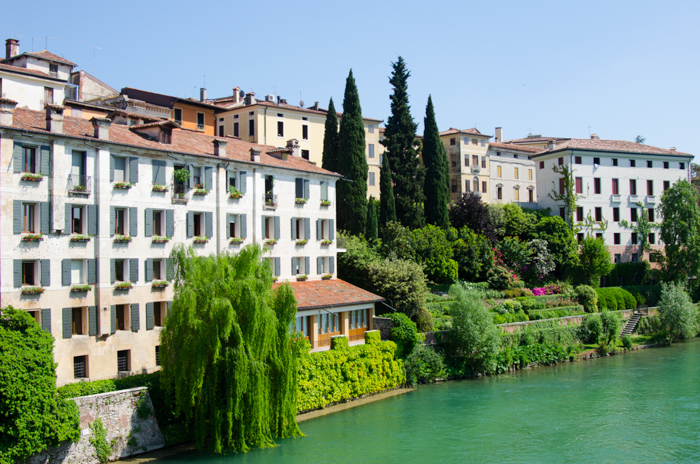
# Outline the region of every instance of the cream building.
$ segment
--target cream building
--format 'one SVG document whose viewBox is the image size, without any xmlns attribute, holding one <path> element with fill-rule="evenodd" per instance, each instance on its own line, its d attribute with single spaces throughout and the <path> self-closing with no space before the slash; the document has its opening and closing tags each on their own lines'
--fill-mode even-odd
<svg viewBox="0 0 700 464">
<path fill-rule="evenodd" d="M 537 148 L 506 143 L 490 142 L 488 150 L 488 155 L 490 170 L 490 203 L 517 203 L 524 207 L 537 208 L 536 174 L 535 162 L 529 159 L 530 156 L 543 150 Z M 496 128 L 498 133 L 500 128 Z"/>
<path fill-rule="evenodd" d="M 478 193 L 487 204 L 490 200 L 489 192 L 490 182 L 488 148 L 489 140 L 492 136 L 483 134 L 475 128 L 462 130 L 453 127 L 446 131 L 440 132 L 440 137 L 445 147 L 449 165 L 451 182 L 450 197 L 452 202 L 458 201 L 464 194 L 472 191 Z"/>
</svg>

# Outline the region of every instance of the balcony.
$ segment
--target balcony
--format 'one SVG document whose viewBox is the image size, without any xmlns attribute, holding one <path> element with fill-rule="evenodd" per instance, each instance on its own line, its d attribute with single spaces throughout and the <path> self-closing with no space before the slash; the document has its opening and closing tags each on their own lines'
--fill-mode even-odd
<svg viewBox="0 0 700 464">
<path fill-rule="evenodd" d="M 276 194 L 268 193 L 267 193 L 263 195 L 263 205 L 264 209 L 269 210 L 275 210 L 278 204 L 278 199 Z"/>
<path fill-rule="evenodd" d="M 186 195 L 188 189 L 186 184 L 181 182 L 174 182 L 172 189 L 172 204 L 187 204 L 188 201 Z"/>
<path fill-rule="evenodd" d="M 621 203 L 621 195 L 619 194 L 612 194 L 611 197 L 611 202 L 614 203 Z"/>
<path fill-rule="evenodd" d="M 657 197 L 653 195 L 650 195 L 646 196 L 646 201 L 647 205 L 655 205 L 657 202 Z"/>
<path fill-rule="evenodd" d="M 83 196 L 88 197 L 91 193 L 91 178 L 90 176 L 71 174 L 68 179 L 68 189 L 69 195 L 79 196 Z"/>
<path fill-rule="evenodd" d="M 638 202 L 639 202 L 639 196 L 636 194 L 630 194 L 629 199 L 630 204 L 634 204 Z"/>
<path fill-rule="evenodd" d="M 478 174 L 481 172 L 482 168 L 478 165 L 472 165 L 471 168 L 471 173 L 474 174 Z"/>
</svg>

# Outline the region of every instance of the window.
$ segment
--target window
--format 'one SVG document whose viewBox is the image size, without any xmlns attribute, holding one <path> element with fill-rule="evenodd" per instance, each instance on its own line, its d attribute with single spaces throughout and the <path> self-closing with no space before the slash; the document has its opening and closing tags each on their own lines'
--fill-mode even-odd
<svg viewBox="0 0 700 464">
<path fill-rule="evenodd" d="M 88 378 L 88 368 L 87 370 L 88 362 L 88 357 L 84 355 L 85 356 L 78 356 L 74 357 L 74 378 L 79 379 Z"/>
<path fill-rule="evenodd" d="M 308 125 L 302 125 L 302 139 L 307 140 L 309 139 L 309 136 Z"/>
<path fill-rule="evenodd" d="M 502 200 L 502 187 L 497 187 L 497 198 L 498 200 Z"/>
<path fill-rule="evenodd" d="M 163 259 L 154 259 L 152 262 L 152 276 L 153 280 L 163 280 L 164 274 L 162 271 L 162 268 L 164 261 Z"/>
<path fill-rule="evenodd" d="M 249 113 L 249 116 L 253 116 L 254 114 L 253 110 L 252 112 L 251 110 Z"/>
<path fill-rule="evenodd" d="M 126 213 L 126 209 L 122 208 L 115 208 L 114 213 L 115 211 L 115 235 L 125 235 L 125 231 L 127 230 L 126 225 L 126 220 L 127 218 Z"/>
<path fill-rule="evenodd" d="M 595 207 L 595 221 L 598 222 L 602 222 L 602 208 L 600 207 Z"/>
<path fill-rule="evenodd" d="M 473 191 L 477 193 L 479 192 L 479 183 L 478 178 L 474 178 L 472 181 Z"/>
<path fill-rule="evenodd" d="M 162 129 L 161 127 L 160 138 L 160 143 L 167 144 L 171 144 L 172 136 L 172 129 L 170 128 L 163 127 Z M 221 129 L 223 130 L 223 126 Z M 223 133 L 221 136 L 223 137 Z"/>
<path fill-rule="evenodd" d="M 164 215 L 163 211 L 153 211 L 153 219 L 152 223 L 153 227 L 153 235 L 160 236 L 164 236 L 163 232 L 164 230 L 163 225 L 163 221 Z"/>
<path fill-rule="evenodd" d="M 255 134 L 255 121 L 254 119 L 250 119 L 248 122 L 249 127 L 248 134 L 250 136 L 254 136 Z"/>
<path fill-rule="evenodd" d="M 307 257 L 292 257 L 292 275 L 302 275 L 311 273 L 309 267 L 308 269 L 309 258 Z"/>
<path fill-rule="evenodd" d="M 514 168 L 514 177 L 515 179 L 519 179 L 519 170 L 518 168 Z"/>
<path fill-rule="evenodd" d="M 370 172 L 369 175 L 369 185 L 371 186 L 375 186 L 375 174 L 374 172 Z"/>
<path fill-rule="evenodd" d="M 84 267 L 84 260 L 71 260 L 71 284 L 85 284 Z"/>
<path fill-rule="evenodd" d="M 311 239 L 310 232 L 310 218 L 292 218 L 291 224 L 292 240 L 307 240 Z"/>
<path fill-rule="evenodd" d="M 595 234 L 596 238 L 597 239 L 601 239 L 602 241 L 603 237 L 603 234 L 601 233 L 597 233 Z"/>
<path fill-rule="evenodd" d="M 129 279 L 127 278 L 128 274 L 127 269 L 128 265 L 128 261 L 125 259 L 114 259 L 115 267 L 115 281 L 120 282 L 128 281 Z"/>
<path fill-rule="evenodd" d="M 482 181 L 482 193 L 487 193 L 487 183 L 486 181 Z"/>
<path fill-rule="evenodd" d="M 582 157 L 580 156 L 575 156 L 574 159 L 574 163 L 580 165 L 582 164 Z"/>
<path fill-rule="evenodd" d="M 54 102 L 54 89 L 50 87 L 44 87 L 44 103 L 47 104 L 53 104 Z"/>
<path fill-rule="evenodd" d="M 655 235 L 654 233 L 650 233 L 648 236 L 648 240 L 649 244 L 655 244 Z"/>
<path fill-rule="evenodd" d="M 631 243 L 634 245 L 638 244 L 638 235 L 636 232 L 631 234 Z"/>
<path fill-rule="evenodd" d="M 614 240 L 613 240 L 615 245 L 619 245 L 621 243 L 620 234 L 621 233 L 614 233 Z"/>
<path fill-rule="evenodd" d="M 621 263 L 621 254 L 615 254 L 614 257 L 614 263 Z"/>
<path fill-rule="evenodd" d="M 485 147 L 486 145 L 486 141 L 482 139 L 481 142 L 481 147 Z"/>
<path fill-rule="evenodd" d="M 239 122 L 234 122 L 233 125 L 233 136 L 235 137 L 239 137 Z"/>
<path fill-rule="evenodd" d="M 613 210 L 613 222 L 619 222 L 619 207 L 614 207 Z"/>
<path fill-rule="evenodd" d="M 566 217 L 565 212 L 565 208 L 561 207 L 559 209 L 559 216 L 563 219 L 567 218 Z"/>
<path fill-rule="evenodd" d="M 631 167 L 636 167 L 636 160 L 632 159 L 629 160 L 630 166 Z"/>
<path fill-rule="evenodd" d="M 130 370 L 129 366 L 130 362 L 130 350 L 117 351 L 117 372 L 129 372 Z"/>
<path fill-rule="evenodd" d="M 545 165 L 545 162 L 544 161 L 540 161 L 539 164 L 539 169 L 544 169 Z"/>
<path fill-rule="evenodd" d="M 486 156 L 482 156 L 481 159 L 481 166 L 484 170 L 486 167 Z"/>
<path fill-rule="evenodd" d="M 56 64 L 49 64 L 49 74 L 54 77 L 58 77 L 58 65 Z"/>
<path fill-rule="evenodd" d="M 83 324 L 87 322 L 87 317 L 84 317 L 84 310 L 87 308 L 75 307 L 72 310 L 72 335 L 86 335 L 87 333 L 86 326 L 85 328 Z"/>
<path fill-rule="evenodd" d="M 582 182 L 582 178 L 580 177 L 576 177 L 575 180 L 575 190 L 577 194 L 581 194 L 583 193 Z"/>
<path fill-rule="evenodd" d="M 647 180 L 647 195 L 649 196 L 653 196 L 654 194 L 653 184 L 653 180 Z"/>
<path fill-rule="evenodd" d="M 583 207 L 577 207 L 576 210 L 576 218 L 577 222 L 582 222 L 584 217 L 584 214 Z"/>
<path fill-rule="evenodd" d="M 501 166 L 497 166 L 497 177 L 500 178 L 502 177 L 502 168 Z"/>
<path fill-rule="evenodd" d="M 466 180 L 465 181 L 465 192 L 469 192 L 471 191 L 470 182 L 468 179 Z"/>
<path fill-rule="evenodd" d="M 196 237 L 202 236 L 202 218 L 203 214 L 199 213 L 194 213 L 193 216 L 193 235 Z"/>
<path fill-rule="evenodd" d="M 564 178 L 560 178 L 559 181 L 559 194 L 562 195 L 564 194 L 565 188 L 565 182 Z"/>
<path fill-rule="evenodd" d="M 473 138 L 472 141 L 472 145 L 478 146 L 478 139 Z"/>
<path fill-rule="evenodd" d="M 262 230 L 263 239 L 271 239 L 280 238 L 275 235 L 276 230 L 275 226 L 275 222 L 279 223 L 279 217 L 264 217 L 263 220 L 263 232 Z M 279 226 L 276 227 L 279 229 Z"/>
<path fill-rule="evenodd" d="M 375 127 L 375 125 L 371 124 L 369 124 L 368 127 L 368 133 L 374 133 Z"/>
<path fill-rule="evenodd" d="M 630 195 L 637 195 L 636 180 L 637 179 L 630 179 Z"/>
<path fill-rule="evenodd" d="M 310 151 L 308 150 L 301 150 L 301 154 L 303 159 L 309 160 L 310 158 Z"/>
<path fill-rule="evenodd" d="M 611 158 L 612 166 L 618 166 L 618 159 L 614 158 L 612 160 Z"/>
<path fill-rule="evenodd" d="M 469 143 L 469 137 L 463 137 L 463 141 L 465 145 L 468 145 Z"/>
<path fill-rule="evenodd" d="M 469 155 L 465 154 L 464 157 L 464 165 L 465 167 L 469 167 Z"/>
<path fill-rule="evenodd" d="M 593 161 L 594 165 L 600 166 L 600 158 L 598 157 L 594 157 Z"/>
<path fill-rule="evenodd" d="M 178 108 L 174 109 L 174 120 L 177 124 L 181 124 L 182 122 L 182 110 Z"/>
<path fill-rule="evenodd" d="M 520 200 L 519 193 L 519 189 L 515 188 L 514 188 L 514 199 L 515 201 L 519 201 Z"/>
<path fill-rule="evenodd" d="M 26 203 L 22 204 L 23 216 L 23 232 L 28 233 L 35 233 L 36 227 L 36 204 Z"/>
<path fill-rule="evenodd" d="M 127 327 L 129 327 L 129 322 L 127 319 L 129 315 L 128 305 L 124 304 L 116 305 L 115 315 L 116 329 L 121 331 L 128 330 Z"/>
<path fill-rule="evenodd" d="M 514 159 L 518 159 L 518 155 L 516 154 L 514 154 L 513 157 Z M 497 154 L 500 156 L 500 153 Z"/>
<path fill-rule="evenodd" d="M 369 158 L 374 158 L 375 156 L 375 145 L 373 144 L 368 144 L 368 154 Z"/>
<path fill-rule="evenodd" d="M 633 253 L 631 256 L 631 262 L 633 263 L 637 263 L 639 261 L 639 257 L 638 253 Z"/>
<path fill-rule="evenodd" d="M 450 141 L 450 145 L 452 146 L 456 145 L 456 138 L 451 138 Z"/>
<path fill-rule="evenodd" d="M 617 179 L 612 179 L 612 194 L 614 195 L 618 195 L 619 193 L 619 180 Z"/>
<path fill-rule="evenodd" d="M 36 261 L 22 261 L 22 285 L 27 285 L 32 286 L 36 285 L 37 280 L 36 277 Z"/>
<path fill-rule="evenodd" d="M 663 162 L 663 168 L 665 169 L 669 169 L 669 162 Z"/>
<path fill-rule="evenodd" d="M 127 178 L 126 167 L 127 163 L 125 157 L 114 157 L 114 182 L 125 182 Z"/>
<path fill-rule="evenodd" d="M 680 162 L 679 165 L 679 169 L 685 169 L 685 164 L 684 162 Z"/>
<path fill-rule="evenodd" d="M 647 168 L 653 168 L 653 161 L 649 160 L 647 160 Z"/>
<path fill-rule="evenodd" d="M 202 168 L 200 167 L 193 167 L 192 170 L 192 181 L 196 189 L 197 188 L 202 188 Z"/>
<path fill-rule="evenodd" d="M 584 234 L 582 233 L 578 233 L 577 236 L 577 243 L 579 244 L 583 241 L 584 237 Z"/>
<path fill-rule="evenodd" d="M 601 194 L 601 179 L 599 178 L 594 178 L 594 193 L 597 194 Z"/>
<path fill-rule="evenodd" d="M 163 326 L 166 317 L 167 309 L 167 302 L 154 302 L 154 326 L 159 327 Z"/>
<path fill-rule="evenodd" d="M 532 169 L 528 169 L 528 180 L 533 180 L 533 171 Z"/>
<path fill-rule="evenodd" d="M 649 222 L 655 222 L 654 213 L 654 208 L 650 208 L 647 210 L 648 214 L 648 218 Z"/>
<path fill-rule="evenodd" d="M 205 117 L 204 113 L 197 113 L 197 130 L 204 130 L 205 126 Z"/>
<path fill-rule="evenodd" d="M 564 164 L 564 159 L 565 158 L 561 157 L 559 158 L 558 159 L 558 165 L 561 166 Z"/>
<path fill-rule="evenodd" d="M 630 217 L 632 222 L 637 222 L 637 208 L 635 207 L 630 209 Z"/>
<path fill-rule="evenodd" d="M 161 366 L 160 357 L 160 353 L 159 346 L 156 346 L 155 349 L 155 362 L 156 366 Z"/>
<path fill-rule="evenodd" d="M 219 137 L 224 137 L 224 126 L 222 125 L 220 126 L 219 127 Z"/>
<path fill-rule="evenodd" d="M 663 190 L 664 192 L 670 188 L 670 181 L 664 181 L 663 186 Z"/>
<path fill-rule="evenodd" d="M 453 181 L 451 184 L 451 193 L 455 194 L 458 193 L 459 189 L 459 188 L 457 183 Z"/>
<path fill-rule="evenodd" d="M 22 172 L 33 173 L 37 173 L 37 166 L 36 147 L 24 147 L 22 151 Z"/>
<path fill-rule="evenodd" d="M 528 191 L 528 200 L 530 203 L 534 203 L 535 202 L 534 197 L 534 190 L 530 189 Z"/>
<path fill-rule="evenodd" d="M 278 121 L 277 124 L 277 136 L 280 137 L 284 137 L 284 121 Z"/>
<path fill-rule="evenodd" d="M 476 167 L 479 165 L 479 160 L 478 155 L 472 155 L 472 165 Z"/>
</svg>

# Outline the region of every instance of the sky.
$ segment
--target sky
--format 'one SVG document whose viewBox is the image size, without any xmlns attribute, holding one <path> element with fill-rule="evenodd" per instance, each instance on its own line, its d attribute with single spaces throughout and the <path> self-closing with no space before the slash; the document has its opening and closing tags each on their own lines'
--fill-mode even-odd
<svg viewBox="0 0 700 464">
<path fill-rule="evenodd" d="M 316 100 L 326 108 L 331 97 L 340 112 L 347 75 L 352 68 L 359 92 L 364 116 L 386 121 L 390 115 L 391 65 L 401 55 L 411 73 L 408 84 L 412 114 L 422 135 L 427 96 L 432 95 L 439 129 L 475 127 L 492 136 L 496 127 L 503 127 L 505 139 L 526 137 L 529 133 L 557 137 L 587 138 L 593 132 L 603 139 L 631 140 L 642 134 L 647 144 L 700 155 L 700 138 L 696 136 L 699 121 L 700 31 L 700 1 L 480 1 L 430 2 L 410 0 L 391 2 L 357 0 L 352 2 L 314 1 L 182 1 L 60 2 L 41 0 L 8 3 L 3 9 L 5 38 L 18 37 L 21 51 L 47 49 L 74 62 L 118 90 L 126 86 L 182 97 L 199 97 L 199 88 L 206 86 L 209 98 L 231 95 L 235 85 L 260 97 L 271 93 L 295 104 L 313 105 Z"/>
</svg>

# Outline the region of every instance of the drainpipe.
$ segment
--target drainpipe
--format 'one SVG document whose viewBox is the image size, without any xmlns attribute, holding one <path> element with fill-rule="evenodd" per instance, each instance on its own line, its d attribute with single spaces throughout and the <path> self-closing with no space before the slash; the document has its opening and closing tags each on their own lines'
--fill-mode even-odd
<svg viewBox="0 0 700 464">
<path fill-rule="evenodd" d="M 266 130 L 266 126 L 267 120 L 266 115 L 268 108 L 269 107 L 265 106 L 264 115 L 264 145 L 267 145 Z"/>
</svg>

